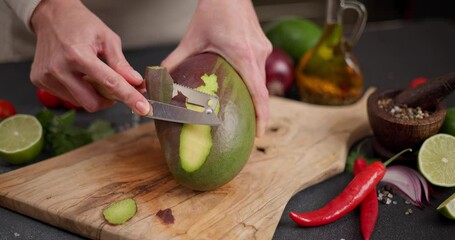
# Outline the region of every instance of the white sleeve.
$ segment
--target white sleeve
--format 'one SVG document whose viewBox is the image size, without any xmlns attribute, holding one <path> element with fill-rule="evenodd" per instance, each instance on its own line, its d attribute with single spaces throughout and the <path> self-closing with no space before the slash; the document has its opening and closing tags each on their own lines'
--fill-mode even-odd
<svg viewBox="0 0 455 240">
<path fill-rule="evenodd" d="M 12 10 L 21 20 L 29 31 L 32 32 L 30 22 L 31 17 L 34 11 L 37 6 L 41 1 L 42 0 L 4 0 L 6 3 Z"/>
</svg>

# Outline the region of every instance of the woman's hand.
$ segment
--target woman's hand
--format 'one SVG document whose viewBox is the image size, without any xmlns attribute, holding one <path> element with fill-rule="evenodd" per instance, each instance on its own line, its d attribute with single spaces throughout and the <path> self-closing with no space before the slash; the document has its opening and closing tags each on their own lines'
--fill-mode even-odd
<svg viewBox="0 0 455 240">
<path fill-rule="evenodd" d="M 30 76 L 32 83 L 47 90 L 53 94 L 72 103 L 83 107 L 90 112 L 101 110 L 112 105 L 115 100 L 123 102 L 138 114 L 143 115 L 149 112 L 150 106 L 142 94 L 136 89 L 143 85 L 143 77 L 131 67 L 122 54 L 121 39 L 79 1 L 69 0 L 64 1 L 58 0 L 47 0 L 41 2 L 36 9 L 31 19 L 32 27 L 36 34 L 37 40 L 35 55 Z"/>
<path fill-rule="evenodd" d="M 179 63 L 189 56 L 208 51 L 216 53 L 226 58 L 240 74 L 244 80 L 252 97 L 256 112 L 257 126 L 257 135 L 260 136 L 264 133 L 267 124 L 269 112 L 269 97 L 265 82 L 265 63 L 268 56 L 272 50 L 271 44 L 265 36 L 260 26 L 252 4 L 250 0 L 230 0 L 226 1 L 208 0 L 200 0 L 196 11 L 192 19 L 187 32 L 176 49 L 161 64 L 171 70 L 176 67 Z"/>
</svg>

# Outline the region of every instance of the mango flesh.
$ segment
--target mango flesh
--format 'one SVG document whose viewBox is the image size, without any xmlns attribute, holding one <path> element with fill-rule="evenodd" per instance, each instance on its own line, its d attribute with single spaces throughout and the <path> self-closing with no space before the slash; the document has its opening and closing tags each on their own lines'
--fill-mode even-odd
<svg viewBox="0 0 455 240">
<path fill-rule="evenodd" d="M 136 213 L 137 211 L 137 206 L 135 200 L 131 198 L 127 198 L 117 202 L 113 204 L 107 208 L 103 210 L 103 215 L 104 217 L 110 224 L 117 225 L 123 224 L 130 220 Z"/>
<path fill-rule="evenodd" d="M 198 170 L 206 160 L 212 146 L 211 127 L 206 125 L 198 125 L 184 124 L 180 136 L 180 143 L 190 142 L 193 144 L 180 144 L 180 160 L 182 168 L 188 172 L 192 172 Z M 213 74 L 209 76 L 206 74 L 201 77 L 204 83 L 204 86 L 199 86 L 196 90 L 205 92 L 210 95 L 216 95 L 218 89 L 217 76 Z M 192 104 L 187 101 L 185 105 L 186 107 L 195 111 L 204 112 L 204 108 L 200 106 Z M 215 110 L 215 114 L 219 114 L 219 108 L 220 104 L 218 104 Z"/>
<path fill-rule="evenodd" d="M 245 165 L 251 153 L 254 142 L 256 126 L 254 106 L 249 93 L 242 79 L 231 65 L 220 56 L 210 53 L 205 53 L 188 58 L 170 73 L 175 83 L 217 95 L 220 99 L 219 106 L 216 111 L 218 118 L 223 122 L 219 127 L 204 126 L 206 133 L 199 131 L 199 127 L 186 126 L 182 124 L 156 120 L 155 124 L 160 142 L 163 151 L 170 171 L 177 181 L 182 185 L 195 190 L 203 191 L 212 190 L 225 184 L 234 178 Z M 186 159 L 192 156 L 181 149 L 190 149 L 196 152 L 199 157 L 203 156 L 203 159 L 196 159 L 190 168 L 181 166 L 195 159 Z M 186 97 L 178 95 L 170 101 L 174 105 L 186 106 Z M 213 83 L 206 84 L 202 77 L 215 75 L 218 87 L 217 89 Z M 156 92 L 149 95 L 159 98 L 168 94 L 164 93 L 157 94 L 159 90 L 150 90 Z M 163 83 L 157 82 L 157 86 Z"/>
</svg>

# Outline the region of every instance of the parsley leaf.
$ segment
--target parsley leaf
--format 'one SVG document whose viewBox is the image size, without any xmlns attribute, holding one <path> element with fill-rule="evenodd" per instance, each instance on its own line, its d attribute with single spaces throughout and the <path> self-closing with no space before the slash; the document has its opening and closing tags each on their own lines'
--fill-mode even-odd
<svg viewBox="0 0 455 240">
<path fill-rule="evenodd" d="M 98 119 L 92 123 L 88 128 L 87 130 L 90 135 L 91 135 L 91 139 L 94 141 L 107 137 L 114 134 L 115 132 L 110 122 L 104 120 Z"/>
<path fill-rule="evenodd" d="M 349 173 L 353 173 L 355 159 L 362 158 L 366 160 L 367 164 L 370 164 L 375 161 L 378 161 L 378 159 L 367 157 L 365 153 L 365 145 L 369 138 L 365 138 L 355 146 L 352 149 L 349 154 L 347 158 L 345 167 L 345 171 Z"/>
<path fill-rule="evenodd" d="M 88 129 L 85 129 L 74 125 L 74 121 L 76 116 L 76 110 L 71 110 L 59 116 L 54 114 L 53 112 L 48 109 L 44 109 L 35 115 L 42 125 L 44 130 L 45 148 L 54 155 L 59 155 L 80 147 L 87 144 L 113 134 L 116 133 L 109 122 L 102 120 L 97 120 L 90 125 Z"/>
<path fill-rule="evenodd" d="M 360 153 L 356 151 L 351 151 L 347 158 L 346 162 L 345 169 L 346 172 L 353 173 L 354 165 L 355 160 L 358 158 L 363 158 L 366 160 L 367 164 L 370 164 L 375 161 L 379 161 L 377 159 L 367 158 L 361 153 Z"/>
</svg>

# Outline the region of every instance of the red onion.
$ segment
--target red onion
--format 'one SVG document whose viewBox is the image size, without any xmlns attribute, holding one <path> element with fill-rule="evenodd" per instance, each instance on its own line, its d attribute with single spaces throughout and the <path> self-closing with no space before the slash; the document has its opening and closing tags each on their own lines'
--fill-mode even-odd
<svg viewBox="0 0 455 240">
<path fill-rule="evenodd" d="M 385 183 L 390 185 L 397 190 L 414 205 L 421 208 L 424 208 L 421 197 L 422 197 L 422 189 L 423 187 L 423 192 L 428 203 L 430 204 L 430 195 L 432 192 L 432 190 L 428 183 L 425 179 L 420 173 L 413 169 L 405 166 L 394 165 L 387 167 L 385 175 L 381 182 Z"/>
<path fill-rule="evenodd" d="M 282 96 L 291 88 L 294 78 L 294 64 L 292 59 L 287 53 L 280 49 L 275 47 L 272 52 L 268 57 L 266 61 L 265 69 L 266 75 L 266 85 L 270 95 Z"/>
</svg>

